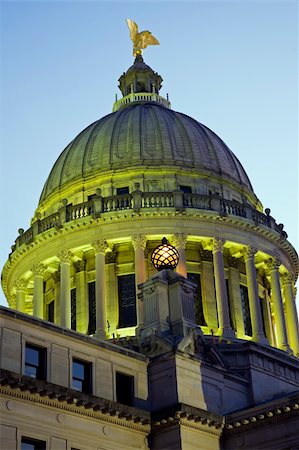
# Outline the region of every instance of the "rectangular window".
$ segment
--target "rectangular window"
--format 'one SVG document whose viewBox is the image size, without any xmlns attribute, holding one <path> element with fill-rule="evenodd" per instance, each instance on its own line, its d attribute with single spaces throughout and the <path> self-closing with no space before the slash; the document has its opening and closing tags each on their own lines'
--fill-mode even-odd
<svg viewBox="0 0 299 450">
<path fill-rule="evenodd" d="M 134 377 L 129 375 L 118 372 L 116 372 L 116 402 L 131 406 L 133 405 L 134 395 Z"/>
<path fill-rule="evenodd" d="M 192 189 L 191 186 L 180 185 L 180 191 L 182 191 L 182 192 L 187 194 L 192 193 Z"/>
<path fill-rule="evenodd" d="M 249 336 L 252 336 L 252 327 L 250 314 L 249 301 L 248 294 L 248 290 L 246 286 L 240 285 L 241 298 L 242 306 L 243 318 L 244 322 L 245 334 Z"/>
<path fill-rule="evenodd" d="M 34 439 L 25 437 L 22 437 L 21 442 L 21 450 L 46 450 L 46 442 L 44 441 Z"/>
<path fill-rule="evenodd" d="M 26 343 L 25 348 L 25 367 L 24 374 L 33 378 L 44 380 L 46 379 L 46 349 L 41 347 L 36 346 Z"/>
<path fill-rule="evenodd" d="M 136 311 L 136 298 L 135 277 L 134 273 L 129 275 L 119 276 L 118 279 L 118 288 L 119 310 L 119 328 L 135 326 L 137 322 Z"/>
<path fill-rule="evenodd" d="M 76 330 L 76 288 L 72 289 L 71 290 L 71 328 L 72 330 Z"/>
<path fill-rule="evenodd" d="M 47 306 L 47 315 L 48 321 L 54 323 L 55 311 L 55 303 L 53 299 Z"/>
<path fill-rule="evenodd" d="M 89 315 L 88 334 L 90 335 L 95 333 L 96 329 L 96 309 L 95 288 L 95 282 L 91 282 L 89 283 L 88 284 L 88 295 Z"/>
<path fill-rule="evenodd" d="M 201 288 L 201 283 L 200 274 L 196 273 L 188 273 L 187 276 L 189 280 L 196 284 L 197 288 L 196 295 L 194 303 L 195 313 L 196 324 L 205 326 L 207 325 L 204 316 L 202 299 Z"/>
<path fill-rule="evenodd" d="M 129 187 L 121 187 L 116 189 L 117 193 L 117 195 L 120 195 L 129 194 Z"/>
<path fill-rule="evenodd" d="M 72 368 L 72 388 L 76 390 L 84 393 L 91 394 L 91 363 L 76 359 L 73 359 Z"/>
</svg>

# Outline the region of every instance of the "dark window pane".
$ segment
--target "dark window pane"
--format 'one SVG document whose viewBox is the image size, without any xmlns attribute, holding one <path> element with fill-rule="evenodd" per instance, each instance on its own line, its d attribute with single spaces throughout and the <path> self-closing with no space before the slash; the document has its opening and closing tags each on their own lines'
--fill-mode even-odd
<svg viewBox="0 0 299 450">
<path fill-rule="evenodd" d="M 135 279 L 135 275 L 134 274 L 130 275 L 118 276 L 118 287 L 119 309 L 119 328 L 127 327 L 136 325 L 137 321 L 136 312 L 136 296 Z"/>
<path fill-rule="evenodd" d="M 72 289 L 71 292 L 71 328 L 72 330 L 76 330 L 76 289 Z"/>
<path fill-rule="evenodd" d="M 134 377 L 122 373 L 116 372 L 116 394 L 117 402 L 131 406 L 133 405 L 134 393 Z"/>
<path fill-rule="evenodd" d="M 87 393 L 91 393 L 91 363 L 79 360 L 74 359 L 73 361 L 72 368 L 73 373 L 72 374 L 72 388 L 81 392 Z"/>
<path fill-rule="evenodd" d="M 248 291 L 246 286 L 240 285 L 241 299 L 242 303 L 243 321 L 244 319 L 245 334 L 249 336 L 252 336 L 252 328 L 250 314 Z"/>
<path fill-rule="evenodd" d="M 51 301 L 48 305 L 48 313 L 47 318 L 48 316 L 48 321 L 54 323 L 55 304 L 54 301 Z"/>
<path fill-rule="evenodd" d="M 73 364 L 73 376 L 74 376 L 79 379 L 83 380 L 84 378 L 84 364 L 77 362 L 74 361 Z"/>
<path fill-rule="evenodd" d="M 229 285 L 229 281 L 228 279 L 224 280 L 226 281 L 227 299 L 228 299 L 229 315 L 230 325 L 232 329 L 236 331 L 236 328 L 234 322 L 234 317 L 233 310 L 232 299 L 230 293 Z"/>
<path fill-rule="evenodd" d="M 89 283 L 88 284 L 88 292 L 89 298 L 88 296 L 89 308 L 89 317 L 88 334 L 94 334 L 96 330 L 96 309 L 95 288 L 95 282 L 91 282 Z"/>
<path fill-rule="evenodd" d="M 46 443 L 47 442 L 25 437 L 22 437 L 21 444 L 21 450 L 46 450 Z"/>
<path fill-rule="evenodd" d="M 27 345 L 26 344 L 25 353 L 25 360 L 27 364 L 31 364 L 37 366 L 38 366 L 39 362 L 39 354 L 40 350 L 39 348 Z"/>
<path fill-rule="evenodd" d="M 192 193 L 192 188 L 190 186 L 180 185 L 180 191 L 182 191 L 184 193 Z"/>
<path fill-rule="evenodd" d="M 120 195 L 129 194 L 129 187 L 120 187 L 122 188 L 117 188 L 117 195 Z"/>
<path fill-rule="evenodd" d="M 187 276 L 189 280 L 196 284 L 197 288 L 196 295 L 194 303 L 196 324 L 205 326 L 206 322 L 204 317 L 203 306 L 202 301 L 201 286 L 200 274 L 196 273 L 188 273 Z"/>
<path fill-rule="evenodd" d="M 34 346 L 30 344 L 26 344 L 25 349 L 25 363 L 24 374 L 31 377 L 44 380 L 46 372 L 46 350 L 43 348 Z"/>
</svg>

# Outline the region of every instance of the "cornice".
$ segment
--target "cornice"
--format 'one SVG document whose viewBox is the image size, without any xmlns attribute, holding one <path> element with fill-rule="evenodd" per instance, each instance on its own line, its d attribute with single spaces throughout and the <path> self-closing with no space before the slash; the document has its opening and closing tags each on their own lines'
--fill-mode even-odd
<svg viewBox="0 0 299 450">
<path fill-rule="evenodd" d="M 118 425 L 144 432 L 149 432 L 150 416 L 148 412 L 124 405 L 98 397 L 88 395 L 60 386 L 51 383 L 47 383 L 40 380 L 30 379 L 30 377 L 14 375 L 6 371 L 1 371 L 1 378 L 0 393 L 7 396 L 51 407 L 69 412 L 86 416 Z"/>
</svg>

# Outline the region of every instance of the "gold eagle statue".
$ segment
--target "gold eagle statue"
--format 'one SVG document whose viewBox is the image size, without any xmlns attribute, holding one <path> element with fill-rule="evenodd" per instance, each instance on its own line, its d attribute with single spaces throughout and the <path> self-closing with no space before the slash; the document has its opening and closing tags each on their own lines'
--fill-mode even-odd
<svg viewBox="0 0 299 450">
<path fill-rule="evenodd" d="M 152 35 L 150 31 L 146 30 L 141 32 L 138 32 L 138 26 L 135 22 L 130 19 L 127 19 L 127 23 L 130 31 L 130 37 L 133 43 L 133 56 L 135 57 L 142 54 L 142 50 L 146 48 L 149 45 L 159 45 L 159 41 Z"/>
</svg>

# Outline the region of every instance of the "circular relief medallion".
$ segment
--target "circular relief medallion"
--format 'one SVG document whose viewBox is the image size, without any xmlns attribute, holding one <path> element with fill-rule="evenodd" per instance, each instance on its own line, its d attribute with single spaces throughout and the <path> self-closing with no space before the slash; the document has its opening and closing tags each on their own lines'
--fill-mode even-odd
<svg viewBox="0 0 299 450">
<path fill-rule="evenodd" d="M 64 415 L 60 413 L 58 413 L 56 418 L 58 423 L 63 424 L 65 421 L 65 415 Z"/>
<path fill-rule="evenodd" d="M 102 431 L 105 436 L 107 436 L 111 434 L 111 427 L 107 426 L 103 426 L 103 427 Z"/>
<path fill-rule="evenodd" d="M 9 400 L 6 402 L 6 406 L 7 410 L 11 411 L 15 411 L 16 407 L 15 409 L 15 405 L 13 401 Z"/>
</svg>

